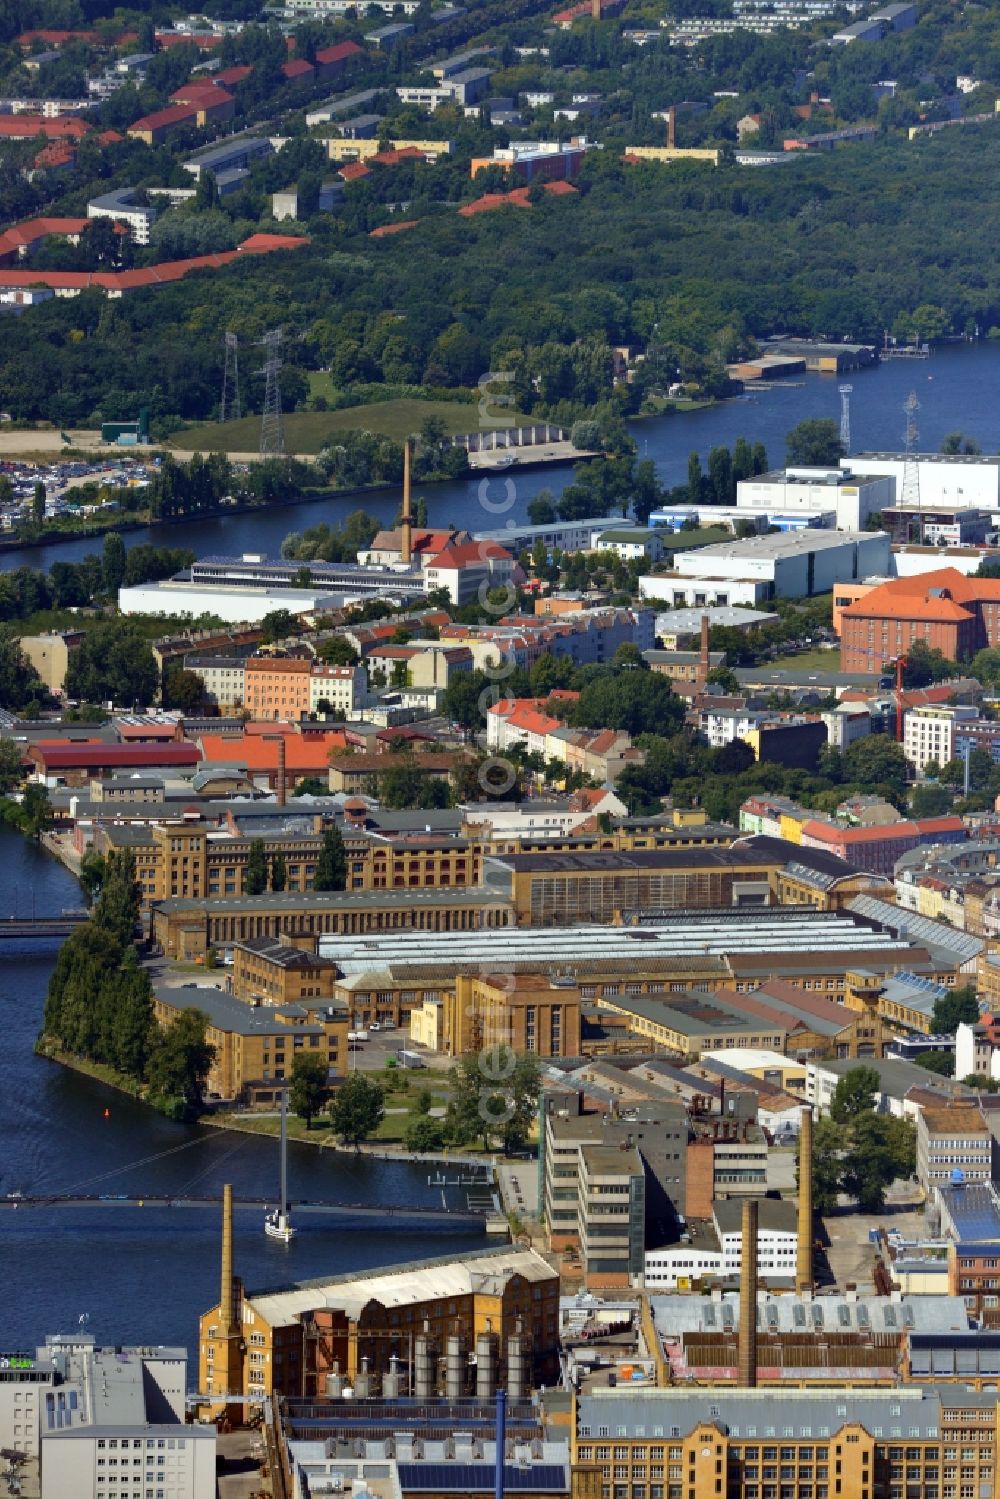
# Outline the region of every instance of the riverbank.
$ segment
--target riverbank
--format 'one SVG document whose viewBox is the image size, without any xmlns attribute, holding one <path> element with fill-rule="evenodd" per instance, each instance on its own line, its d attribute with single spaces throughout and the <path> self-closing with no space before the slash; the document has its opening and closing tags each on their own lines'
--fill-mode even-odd
<svg viewBox="0 0 1000 1499">
<path fill-rule="evenodd" d="M 72 1071 L 100 1082 L 106 1086 L 139 1102 L 145 1102 L 142 1085 L 118 1072 L 112 1067 L 66 1053 L 46 1042 L 43 1036 L 39 1036 L 34 1047 L 34 1054 L 42 1059 L 53 1062 Z"/>
</svg>

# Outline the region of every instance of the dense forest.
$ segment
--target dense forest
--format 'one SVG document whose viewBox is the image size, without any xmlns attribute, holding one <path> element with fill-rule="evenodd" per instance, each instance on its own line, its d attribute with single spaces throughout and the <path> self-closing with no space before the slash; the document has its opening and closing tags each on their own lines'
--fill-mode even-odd
<svg viewBox="0 0 1000 1499">
<path fill-rule="evenodd" d="M 984 125 L 910 143 L 900 137 L 792 162 L 778 170 L 623 164 L 611 151 L 592 153 L 575 197 L 463 221 L 452 212 L 430 213 L 409 233 L 374 242 L 341 220 L 314 221 L 313 243 L 293 256 L 274 255 L 108 304 L 99 292 L 44 305 L 8 324 L 0 364 L 0 403 L 17 418 L 48 418 L 66 426 L 127 414 L 145 403 L 155 418 L 208 418 L 219 400 L 223 331 L 234 328 L 247 343 L 278 323 L 287 329 L 290 370 L 330 367 L 337 380 L 471 387 L 489 367 L 513 371 L 517 399 L 540 414 L 567 415 L 612 395 L 610 345 L 639 340 L 669 369 L 702 370 L 752 337 L 778 330 L 874 340 L 922 307 L 952 331 L 1000 326 L 1000 254 L 993 229 L 1000 200 L 994 125 Z"/>
</svg>

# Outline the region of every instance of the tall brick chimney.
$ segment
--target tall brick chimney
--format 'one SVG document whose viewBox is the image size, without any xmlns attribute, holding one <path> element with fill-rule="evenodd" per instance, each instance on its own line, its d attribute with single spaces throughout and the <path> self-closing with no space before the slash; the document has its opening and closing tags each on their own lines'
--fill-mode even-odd
<svg viewBox="0 0 1000 1499">
<path fill-rule="evenodd" d="M 667 145 L 670 150 L 676 149 L 676 110 L 672 106 L 667 113 Z"/>
<path fill-rule="evenodd" d="M 757 1301 L 758 1203 L 754 1198 L 743 1201 L 742 1216 L 738 1368 L 738 1386 L 745 1388 L 755 1388 L 757 1384 Z"/>
<path fill-rule="evenodd" d="M 797 1253 L 796 1290 L 800 1292 L 811 1292 L 813 1288 L 813 1201 L 812 1178 L 812 1130 L 813 1124 L 811 1107 L 805 1105 L 800 1112 Z"/>
</svg>

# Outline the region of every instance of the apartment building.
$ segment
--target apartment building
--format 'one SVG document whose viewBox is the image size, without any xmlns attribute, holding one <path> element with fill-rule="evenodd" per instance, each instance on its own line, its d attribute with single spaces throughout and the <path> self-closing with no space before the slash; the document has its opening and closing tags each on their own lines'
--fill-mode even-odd
<svg viewBox="0 0 1000 1499">
<path fill-rule="evenodd" d="M 307 716 L 311 709 L 311 684 L 312 662 L 307 659 L 255 656 L 245 662 L 244 707 L 254 719 L 295 721 Z"/>
<path fill-rule="evenodd" d="M 245 699 L 246 658 L 228 655 L 215 656 L 201 656 L 185 661 L 185 669 L 202 680 L 205 703 L 215 707 L 221 713 L 226 713 L 243 707 Z"/>
<path fill-rule="evenodd" d="M 976 1105 L 968 1103 L 953 1103 L 939 1107 L 922 1109 L 917 1116 L 917 1149 L 916 1176 L 928 1193 L 935 1188 L 960 1183 L 989 1183 L 993 1176 L 994 1139 L 983 1114 Z"/>
<path fill-rule="evenodd" d="M 921 774 L 929 763 L 934 762 L 940 767 L 956 757 L 956 738 L 961 725 L 977 721 L 979 716 L 976 707 L 969 705 L 942 706 L 934 705 L 922 705 L 909 710 L 904 715 L 903 747 L 906 758 Z"/>
<path fill-rule="evenodd" d="M 340 667 L 314 664 L 311 669 L 309 680 L 309 713 L 331 713 L 336 717 L 348 718 L 354 716 L 368 702 L 368 679 L 366 669 L 362 665 Z"/>
</svg>

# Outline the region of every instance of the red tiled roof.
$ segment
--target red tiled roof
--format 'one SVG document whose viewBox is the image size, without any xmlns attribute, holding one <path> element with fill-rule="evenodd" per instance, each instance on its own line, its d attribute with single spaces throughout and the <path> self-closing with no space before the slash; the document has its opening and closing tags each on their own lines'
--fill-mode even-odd
<svg viewBox="0 0 1000 1499">
<path fill-rule="evenodd" d="M 312 76 L 315 72 L 313 65 L 304 59 L 297 59 L 282 64 L 280 71 L 287 80 L 305 79 Z"/>
<path fill-rule="evenodd" d="M 97 31 L 87 30 L 30 29 L 23 32 L 17 37 L 17 43 L 23 48 L 29 47 L 36 41 L 44 42 L 54 48 L 71 41 L 79 41 L 91 44 L 97 43 L 100 39 Z"/>
<path fill-rule="evenodd" d="M 253 73 L 253 68 L 248 65 L 236 65 L 211 75 L 211 80 L 214 86 L 224 87 L 237 85 Z"/>
<path fill-rule="evenodd" d="M 234 97 L 221 86 L 214 82 L 200 81 L 190 81 L 170 95 L 171 99 L 179 103 L 185 103 L 205 107 L 217 107 L 221 104 L 234 103 Z"/>
<path fill-rule="evenodd" d="M 908 821 L 865 827 L 839 828 L 811 819 L 802 824 L 802 836 L 818 838 L 825 842 L 855 845 L 908 837 L 964 830 L 964 825 L 961 818 L 956 816 L 944 816 L 936 818 Z"/>
<path fill-rule="evenodd" d="M 407 160 L 426 160 L 425 153 L 416 147 L 411 146 L 398 149 L 389 149 L 379 152 L 368 158 L 369 163 L 376 163 L 382 165 L 394 165 Z"/>
<path fill-rule="evenodd" d="M 316 63 L 323 65 L 328 65 L 335 62 L 343 61 L 350 57 L 364 55 L 364 49 L 358 44 L 352 41 L 347 41 L 316 51 Z"/>
<path fill-rule="evenodd" d="M 370 175 L 369 168 L 363 163 L 359 161 L 354 161 L 348 163 L 340 169 L 338 174 L 343 180 L 348 182 L 361 179 Z"/>
<path fill-rule="evenodd" d="M 277 771 L 279 747 L 275 740 L 252 734 L 239 737 L 203 735 L 199 743 L 205 763 L 244 763 L 249 771 Z M 286 770 L 290 772 L 306 772 L 326 769 L 331 751 L 342 751 L 348 746 L 344 731 L 333 731 L 318 735 L 301 736 L 296 734 L 284 735 Z M 281 725 L 274 724 L 267 726 L 272 733 L 280 730 Z"/>
<path fill-rule="evenodd" d="M 528 186 L 523 186 L 506 193 L 488 193 L 457 210 L 460 216 L 467 217 L 509 206 L 524 208 L 532 207 Z M 577 193 L 577 189 L 569 182 L 560 181 L 541 184 L 546 193 L 558 196 Z"/>
<path fill-rule="evenodd" d="M 369 232 L 369 237 L 380 238 L 396 234 L 415 227 L 419 224 L 420 220 L 401 220 L 381 226 Z"/>
<path fill-rule="evenodd" d="M 100 145 L 106 145 L 119 143 L 125 140 L 125 136 L 114 130 L 110 129 L 99 134 L 97 138 Z"/>
<path fill-rule="evenodd" d="M 72 138 L 77 140 L 89 133 L 90 127 L 85 121 L 73 116 L 62 116 L 55 118 L 48 118 L 35 114 L 0 115 L 0 136 L 12 139 L 30 139 L 40 134 L 51 140 Z"/>
<path fill-rule="evenodd" d="M 38 270 L 0 270 L 0 286 L 12 288 L 42 286 L 54 289 L 86 289 L 96 286 L 112 293 L 171 283 L 199 269 L 219 269 L 240 258 L 241 254 L 265 254 L 275 250 L 297 248 L 309 243 L 308 239 L 280 235 L 254 234 L 234 250 L 185 259 L 133 270 L 113 272 L 57 272 Z"/>
<path fill-rule="evenodd" d="M 186 44 L 193 44 L 201 50 L 210 50 L 221 44 L 224 39 L 222 33 L 210 32 L 179 32 L 171 30 L 169 31 L 157 31 L 154 35 L 157 45 L 161 47 L 168 47 Z"/>
<path fill-rule="evenodd" d="M 874 616 L 907 620 L 935 620 L 947 622 L 961 622 L 970 619 L 969 607 L 982 602 L 1000 602 L 1000 579 L 967 578 L 956 569 L 947 567 L 915 576 L 890 580 L 874 589 L 844 608 L 841 614 L 849 620 Z"/>
<path fill-rule="evenodd" d="M 438 553 L 427 560 L 426 567 L 449 568 L 459 568 L 489 561 L 513 561 L 511 553 L 495 542 L 483 541 L 472 541 L 465 543 L 449 544 Z"/>
<path fill-rule="evenodd" d="M 186 766 L 200 763 L 201 755 L 197 746 L 189 743 L 162 745 L 68 745 L 61 743 L 56 746 L 37 744 L 28 748 L 29 757 L 46 770 L 67 769 L 85 769 L 111 767 L 140 767 L 148 765 Z"/>
<path fill-rule="evenodd" d="M 28 247 L 40 240 L 51 235 L 71 236 L 81 234 L 91 221 L 85 218 L 55 217 L 44 216 L 17 223 L 0 235 L 0 254 L 23 247 Z"/>
<path fill-rule="evenodd" d="M 70 164 L 75 160 L 75 146 L 69 143 L 56 142 L 46 146 L 37 152 L 33 160 L 35 166 L 52 168 Z"/>
<path fill-rule="evenodd" d="M 192 105 L 177 104 L 154 112 L 135 121 L 128 129 L 129 135 L 146 130 L 155 130 L 196 118 L 196 108 Z"/>
</svg>

